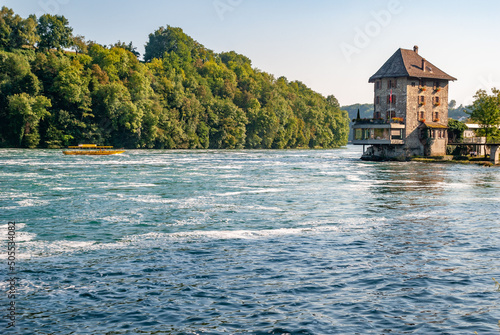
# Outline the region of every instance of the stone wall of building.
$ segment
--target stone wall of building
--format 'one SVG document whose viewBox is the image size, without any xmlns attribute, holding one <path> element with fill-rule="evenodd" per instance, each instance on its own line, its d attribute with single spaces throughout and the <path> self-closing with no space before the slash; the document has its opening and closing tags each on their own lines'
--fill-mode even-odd
<svg viewBox="0 0 500 335">
<path fill-rule="evenodd" d="M 405 143 L 406 147 L 415 155 L 423 155 L 423 150 L 424 148 L 420 140 L 420 130 L 417 128 L 420 124 L 418 116 L 418 112 L 420 111 L 419 105 L 417 100 L 420 92 L 418 79 L 414 78 L 405 78 L 407 87 L 407 111 L 405 121 L 406 119 L 406 129 L 407 137 Z"/>
<path fill-rule="evenodd" d="M 423 154 L 424 145 L 421 140 L 421 136 L 419 128 L 421 121 L 430 122 L 435 122 L 446 126 L 448 122 L 448 81 L 443 80 L 437 81 L 429 79 L 423 80 L 416 78 L 407 78 L 407 109 L 406 124 L 407 134 L 406 145 L 411 152 L 419 152 Z M 446 150 L 446 143 L 440 140 L 432 145 L 432 150 L 428 151 L 436 155 L 443 155 Z"/>
<path fill-rule="evenodd" d="M 418 78 L 407 78 L 409 87 L 408 102 L 408 106 L 414 106 L 419 113 L 423 112 L 423 119 L 428 122 L 436 122 L 445 125 L 448 123 L 448 82 L 443 80 L 437 81 L 429 79 L 420 81 Z M 424 104 L 419 103 L 419 97 L 423 97 Z M 419 114 L 418 118 L 421 118 Z"/>
<path fill-rule="evenodd" d="M 372 160 L 381 161 L 392 160 L 405 161 L 408 156 L 406 151 L 403 145 L 372 145 L 364 152 L 361 158 L 364 160 Z"/>
<path fill-rule="evenodd" d="M 405 119 L 406 110 L 406 97 L 407 93 L 406 78 L 382 78 L 384 79 L 377 80 L 374 85 L 375 89 L 374 96 L 374 119 L 378 116 L 383 119 L 388 119 L 388 110 L 394 111 L 394 116 Z M 395 102 L 391 103 L 387 101 L 388 97 L 392 91 L 393 99 Z M 396 84 L 394 85 L 389 86 L 389 81 Z M 376 88 L 379 84 L 380 88 Z M 377 82 L 381 83 L 377 84 Z"/>
<path fill-rule="evenodd" d="M 429 149 L 428 156 L 442 156 L 446 155 L 446 151 L 447 141 L 446 139 L 441 138 L 439 139 L 434 139 L 431 144 Z"/>
<path fill-rule="evenodd" d="M 392 154 L 382 146 L 374 149 L 374 154 L 379 154 L 391 156 L 400 156 L 403 149 L 405 154 L 410 156 L 423 155 L 431 153 L 434 155 L 444 155 L 446 150 L 446 140 L 433 141 L 432 148 L 425 148 L 426 143 L 422 141 L 419 127 L 422 123 L 422 121 L 439 123 L 446 126 L 448 122 L 448 81 L 444 80 L 435 80 L 429 79 L 421 80 L 417 78 L 401 78 L 383 78 L 375 81 L 374 86 L 374 118 L 381 118 L 386 120 L 392 117 L 402 118 L 406 124 L 405 135 L 405 143 L 404 147 L 397 150 Z M 393 103 L 388 102 L 388 97 L 391 93 L 392 88 Z"/>
</svg>

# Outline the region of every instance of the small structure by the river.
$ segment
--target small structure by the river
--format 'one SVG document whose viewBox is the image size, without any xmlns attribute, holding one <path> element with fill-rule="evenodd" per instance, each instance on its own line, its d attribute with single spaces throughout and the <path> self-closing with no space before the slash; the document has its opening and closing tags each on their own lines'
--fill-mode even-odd
<svg viewBox="0 0 500 335">
<path fill-rule="evenodd" d="M 457 79 L 447 74 L 419 55 L 417 45 L 412 50 L 398 49 L 374 75 L 369 78 L 369 82 L 374 84 L 374 112 L 373 119 L 357 119 L 353 125 L 354 136 L 353 144 L 369 146 L 363 153 L 362 159 L 373 160 L 396 159 L 406 159 L 413 156 L 441 156 L 446 154 L 448 114 L 448 90 L 449 82 Z"/>
</svg>

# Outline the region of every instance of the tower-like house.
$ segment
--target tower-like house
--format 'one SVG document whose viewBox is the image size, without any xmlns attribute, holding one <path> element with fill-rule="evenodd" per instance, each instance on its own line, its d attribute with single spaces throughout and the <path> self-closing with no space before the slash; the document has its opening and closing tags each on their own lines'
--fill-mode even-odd
<svg viewBox="0 0 500 335">
<path fill-rule="evenodd" d="M 388 159 L 403 159 L 413 156 L 440 156 L 446 154 L 448 113 L 448 82 L 457 80 L 429 62 L 418 54 L 418 48 L 416 45 L 413 50 L 401 49 L 397 50 L 375 74 L 369 79 L 369 83 L 374 83 L 374 112 L 373 119 L 357 119 L 353 125 L 354 135 L 353 144 L 364 145 L 371 145 L 364 153 L 362 158 L 371 160 Z"/>
</svg>

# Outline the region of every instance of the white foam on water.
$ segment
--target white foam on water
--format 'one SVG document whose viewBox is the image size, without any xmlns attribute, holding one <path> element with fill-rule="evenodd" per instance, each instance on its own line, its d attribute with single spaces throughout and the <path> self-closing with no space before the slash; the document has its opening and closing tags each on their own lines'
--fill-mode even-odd
<svg viewBox="0 0 500 335">
<path fill-rule="evenodd" d="M 303 235 L 321 235 L 326 233 L 337 232 L 362 226 L 364 230 L 366 228 L 363 224 L 353 220 L 356 223 L 349 227 L 341 224 L 333 225 L 311 227 L 289 228 L 284 228 L 264 230 L 228 230 L 196 231 L 190 231 L 174 233 L 162 233 L 154 232 L 143 234 L 127 236 L 122 239 L 123 242 L 128 242 L 132 244 L 156 243 L 163 244 L 168 241 L 194 241 L 205 242 L 211 240 L 252 240 L 269 239 L 283 237 Z"/>
<path fill-rule="evenodd" d="M 126 182 L 128 183 L 118 184 L 113 184 L 113 188 L 122 188 L 135 187 L 139 188 L 140 187 L 158 187 L 158 185 L 146 183 L 136 183 L 130 182 L 132 183 Z"/>
<path fill-rule="evenodd" d="M 218 193 L 212 194 L 215 196 L 220 197 L 229 196 L 233 196 L 245 194 L 251 194 L 272 193 L 277 193 L 285 191 L 285 189 L 283 188 L 263 188 L 261 189 L 257 189 L 238 191 L 230 192 Z"/>
<path fill-rule="evenodd" d="M 165 203 L 163 204 L 170 203 L 176 203 L 180 201 L 180 199 L 165 199 L 155 195 L 156 196 L 143 196 L 132 199 L 132 200 L 136 202 L 149 203 Z"/>
<path fill-rule="evenodd" d="M 20 231 L 21 232 L 16 232 L 16 239 L 15 237 L 16 242 L 28 242 L 33 240 L 36 238 L 37 234 L 33 233 Z"/>
<path fill-rule="evenodd" d="M 240 206 L 243 208 L 253 210 L 271 211 L 280 212 L 285 212 L 285 210 L 279 207 L 273 207 L 258 205 L 248 205 L 246 206 Z"/>
<path fill-rule="evenodd" d="M 50 189 L 53 191 L 72 191 L 76 189 L 77 188 L 69 187 L 54 187 Z M 62 199 L 67 199 L 66 197 Z M 61 199 L 60 197 L 59 199 Z"/>
<path fill-rule="evenodd" d="M 94 241 L 74 241 L 60 240 L 58 241 L 30 241 L 22 244 L 22 248 L 17 255 L 17 259 L 23 260 L 42 257 L 47 257 L 78 252 L 88 252 L 96 250 L 109 250 L 114 249 L 127 248 L 128 244 L 124 242 L 106 243 L 101 243 Z"/>
<path fill-rule="evenodd" d="M 47 200 L 33 199 L 25 199 L 23 200 L 17 201 L 18 205 L 22 206 L 23 207 L 33 207 L 49 205 L 50 203 L 51 202 Z"/>
<path fill-rule="evenodd" d="M 29 198 L 33 195 L 31 193 L 23 192 L 18 193 L 10 192 L 4 192 L 0 194 L 0 199 L 8 199 L 12 200 L 20 198 Z"/>
<path fill-rule="evenodd" d="M 3 233 L 7 234 L 8 229 L 9 225 L 7 224 L 0 224 L 0 232 Z M 25 223 L 20 222 L 16 222 L 15 227 L 16 227 L 16 231 L 18 231 L 26 227 Z"/>
<path fill-rule="evenodd" d="M 205 167 L 206 169 L 219 170 L 242 170 L 244 166 L 240 165 L 218 165 L 214 164 L 216 165 L 207 166 Z"/>
<path fill-rule="evenodd" d="M 198 240 L 202 241 L 211 240 L 216 240 L 239 239 L 250 240 L 283 236 L 297 235 L 311 230 L 308 228 L 282 228 L 284 229 L 266 230 L 238 230 L 230 231 L 232 230 L 210 231 L 194 231 L 174 233 L 150 233 L 139 235 L 134 235 L 124 238 L 124 240 L 128 240 L 133 243 L 143 243 L 147 241 L 185 240 Z"/>
<path fill-rule="evenodd" d="M 168 226 L 194 226 L 202 224 L 206 224 L 206 220 L 205 219 L 189 218 L 190 219 L 178 220 L 174 221 L 174 223 L 169 223 Z"/>
<path fill-rule="evenodd" d="M 87 291 L 90 292 L 95 288 L 95 286 L 81 285 L 62 285 L 59 283 L 57 283 L 58 288 L 54 289 L 54 283 L 50 282 L 28 280 L 20 277 L 16 284 L 16 290 L 20 293 L 24 295 L 37 292 L 45 292 L 51 295 L 56 296 L 69 290 Z M 9 283 L 6 281 L 2 281 L 0 284 L 0 291 L 3 292 L 7 291 Z M 50 290 L 50 293 L 47 291 Z"/>
</svg>

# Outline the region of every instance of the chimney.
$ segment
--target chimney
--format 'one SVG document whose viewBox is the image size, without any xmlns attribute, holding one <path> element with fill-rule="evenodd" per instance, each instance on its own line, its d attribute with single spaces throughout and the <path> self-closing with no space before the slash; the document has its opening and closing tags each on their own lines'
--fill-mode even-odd
<svg viewBox="0 0 500 335">
<path fill-rule="evenodd" d="M 423 57 L 422 59 L 422 69 L 425 73 L 426 69 L 426 61 Z"/>
<path fill-rule="evenodd" d="M 418 47 L 416 44 L 413 49 L 414 52 L 418 54 Z"/>
</svg>

